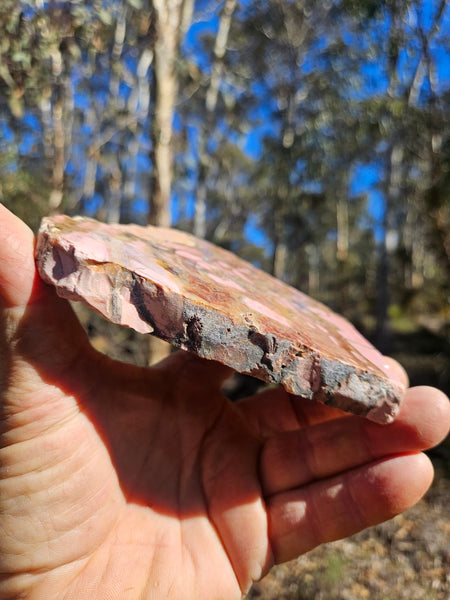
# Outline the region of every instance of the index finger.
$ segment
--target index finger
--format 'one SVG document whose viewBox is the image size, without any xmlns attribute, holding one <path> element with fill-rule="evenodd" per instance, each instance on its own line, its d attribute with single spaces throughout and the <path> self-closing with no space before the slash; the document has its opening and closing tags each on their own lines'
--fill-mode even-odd
<svg viewBox="0 0 450 600">
<path fill-rule="evenodd" d="M 282 432 L 299 430 L 316 424 L 340 418 L 350 417 L 350 414 L 333 407 L 327 406 L 319 402 L 290 394 L 281 387 L 267 389 L 263 391 L 238 402 L 239 407 L 252 427 L 263 437 L 274 435 Z M 392 380 L 396 381 L 407 387 L 408 383 L 408 376 L 403 367 L 395 360 L 389 357 L 384 357 L 386 370 L 390 373 Z"/>
<path fill-rule="evenodd" d="M 348 413 L 312 400 L 290 394 L 281 387 L 267 389 L 250 397 L 240 400 L 237 404 L 247 421 L 260 436 L 265 437 L 275 435 L 282 432 L 299 430 L 321 422 L 349 416 Z"/>
</svg>

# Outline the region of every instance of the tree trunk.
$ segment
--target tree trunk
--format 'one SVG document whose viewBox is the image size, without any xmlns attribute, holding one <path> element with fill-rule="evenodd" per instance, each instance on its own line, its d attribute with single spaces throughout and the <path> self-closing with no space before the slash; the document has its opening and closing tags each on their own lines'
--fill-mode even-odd
<svg viewBox="0 0 450 600">
<path fill-rule="evenodd" d="M 319 292 L 320 286 L 320 251 L 318 246 L 312 243 L 306 246 L 306 253 L 308 260 L 308 294 L 313 297 L 317 297 Z"/>
<path fill-rule="evenodd" d="M 286 240 L 285 222 L 286 216 L 285 208 L 288 200 L 288 188 L 285 186 L 278 190 L 278 196 L 276 205 L 274 206 L 272 227 L 273 225 L 273 246 L 271 272 L 273 276 L 280 280 L 285 281 L 287 259 L 288 257 L 288 250 Z"/>
<path fill-rule="evenodd" d="M 106 208 L 106 222 L 110 224 L 115 224 L 120 223 L 122 198 L 122 183 L 123 177 L 122 173 L 121 162 L 118 157 L 112 157 L 110 161 L 111 167 L 110 166 L 109 187 L 109 196 Z"/>
<path fill-rule="evenodd" d="M 384 215 L 382 231 L 383 235 L 381 242 L 378 278 L 378 303 L 376 337 L 377 344 L 380 349 L 385 352 L 389 352 L 390 338 L 388 315 L 390 300 L 389 286 L 390 264 L 394 252 L 396 249 L 396 237 L 399 233 L 394 229 L 392 216 L 396 204 L 400 195 L 402 179 L 402 165 L 404 152 L 401 143 L 394 143 L 389 152 L 386 182 Z"/>
<path fill-rule="evenodd" d="M 214 56 L 211 75 L 205 99 L 206 116 L 202 127 L 199 133 L 198 150 L 199 160 L 199 164 L 196 189 L 194 223 L 194 234 L 198 237 L 204 238 L 206 234 L 207 190 L 206 182 L 208 167 L 208 160 L 207 141 L 212 126 L 213 116 L 216 110 L 220 85 L 223 69 L 223 59 L 225 55 L 233 13 L 237 4 L 237 0 L 227 0 L 222 10 L 215 42 L 214 51 Z"/>
<path fill-rule="evenodd" d="M 54 154 L 52 164 L 51 189 L 49 203 L 51 212 L 59 209 L 62 203 L 64 191 L 65 155 L 65 138 L 63 114 L 64 114 L 64 98 L 60 97 L 55 103 L 53 107 L 53 132 Z"/>
<path fill-rule="evenodd" d="M 176 64 L 182 31 L 187 31 L 192 13 L 192 0 L 153 0 L 155 24 L 155 30 L 153 83 L 154 111 L 151 134 L 152 142 L 152 173 L 150 190 L 149 215 L 149 224 L 156 226 L 170 226 L 171 222 L 170 202 L 173 172 L 173 123 L 178 87 Z M 170 348 L 167 343 L 152 337 L 149 343 L 149 364 L 153 364 L 165 358 L 170 352 Z"/>
<path fill-rule="evenodd" d="M 132 138 L 128 148 L 128 164 L 123 189 L 123 199 L 121 211 L 121 219 L 123 223 L 128 223 L 132 220 L 133 214 L 133 202 L 136 197 L 137 180 L 138 172 L 138 158 L 141 150 L 143 139 L 143 131 L 145 122 L 148 117 L 150 102 L 150 91 L 148 83 L 148 72 L 153 60 L 153 51 L 148 48 L 144 48 L 139 58 L 136 70 L 136 82 L 128 100 L 127 111 L 129 115 L 135 115 L 137 121 L 129 127 L 132 134 Z"/>
<path fill-rule="evenodd" d="M 349 213 L 348 198 L 347 194 L 348 190 L 348 186 L 343 186 L 340 191 L 339 196 L 336 202 L 337 239 L 337 257 L 338 261 L 342 262 L 347 261 L 349 249 Z"/>
<path fill-rule="evenodd" d="M 126 36 L 127 24 L 127 6 L 124 1 L 120 7 L 119 12 L 115 26 L 114 39 L 111 61 L 111 71 L 109 83 L 109 106 L 116 119 L 124 107 L 124 101 L 120 96 L 120 78 L 122 58 Z M 119 223 L 121 218 L 121 213 L 123 181 L 122 166 L 121 161 L 119 156 L 108 157 L 108 162 L 111 166 L 108 180 L 109 194 L 107 199 L 106 214 L 106 221 L 109 223 Z"/>
<path fill-rule="evenodd" d="M 54 97 L 51 112 L 51 150 L 49 150 L 49 164 L 51 188 L 49 202 L 50 211 L 56 211 L 61 207 L 64 191 L 64 186 L 65 164 L 66 160 L 65 151 L 66 146 L 64 118 L 65 114 L 66 92 L 66 88 L 68 84 L 63 72 L 64 68 L 63 57 L 59 50 L 55 50 L 52 56 L 52 72 L 55 82 L 52 93 Z"/>
<path fill-rule="evenodd" d="M 179 48 L 181 27 L 183 16 L 183 0 L 154 0 L 153 5 L 155 12 L 155 33 L 156 37 L 154 49 L 154 113 L 152 125 L 152 173 L 149 223 L 158 226 L 171 226 L 170 202 L 173 170 L 173 121 L 178 88 L 176 65 Z"/>
</svg>

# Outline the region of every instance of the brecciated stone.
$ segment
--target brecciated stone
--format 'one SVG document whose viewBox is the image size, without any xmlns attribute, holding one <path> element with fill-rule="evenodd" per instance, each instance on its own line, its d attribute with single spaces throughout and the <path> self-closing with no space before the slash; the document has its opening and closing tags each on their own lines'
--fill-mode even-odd
<svg viewBox="0 0 450 600">
<path fill-rule="evenodd" d="M 252 375 L 264 381 L 281 384 L 287 391 L 384 423 L 391 422 L 397 413 L 404 388 L 392 375 L 382 355 L 345 319 L 311 298 L 256 268 L 227 251 L 175 229 L 121 225 L 109 225 L 90 219 L 60 215 L 43 219 L 37 240 L 36 259 L 39 272 L 44 281 L 55 286 L 58 294 L 67 299 L 83 301 L 112 322 L 133 328 L 141 333 L 152 333 L 178 347 L 221 362 L 240 372 Z"/>
</svg>

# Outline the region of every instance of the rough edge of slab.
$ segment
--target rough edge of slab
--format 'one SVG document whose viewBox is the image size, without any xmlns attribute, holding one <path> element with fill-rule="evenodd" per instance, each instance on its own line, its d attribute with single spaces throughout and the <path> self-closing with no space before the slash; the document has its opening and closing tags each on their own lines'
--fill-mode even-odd
<svg viewBox="0 0 450 600">
<path fill-rule="evenodd" d="M 55 286 L 59 296 L 86 303 L 113 323 L 133 328 L 142 333 L 151 333 L 182 349 L 196 353 L 202 357 L 217 360 L 242 373 L 249 374 L 265 382 L 280 384 L 290 393 L 329 405 L 380 423 L 391 423 L 397 414 L 404 390 L 400 383 L 358 369 L 353 366 L 320 355 L 308 348 L 295 345 L 284 339 L 276 339 L 271 333 L 260 332 L 248 317 L 244 325 L 236 325 L 228 315 L 173 293 L 140 277 L 120 265 L 86 260 L 76 256 L 76 251 L 69 253 L 50 243 L 51 233 L 45 229 L 39 232 L 36 248 L 36 259 L 39 272 L 43 280 Z M 108 277 L 111 294 L 100 302 L 97 297 L 80 296 L 75 289 L 84 277 L 83 285 L 88 288 L 90 279 L 99 277 L 99 266 L 101 275 Z M 233 359 L 229 358 L 229 346 L 233 346 Z M 127 298 L 122 297 L 125 289 Z"/>
</svg>

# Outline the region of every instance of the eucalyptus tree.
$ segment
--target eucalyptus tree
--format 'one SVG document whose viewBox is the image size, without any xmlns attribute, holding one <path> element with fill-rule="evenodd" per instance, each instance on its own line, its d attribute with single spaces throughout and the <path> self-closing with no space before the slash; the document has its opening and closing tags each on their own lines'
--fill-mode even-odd
<svg viewBox="0 0 450 600">
<path fill-rule="evenodd" d="M 365 45 L 371 49 L 374 58 L 368 65 L 366 73 L 371 71 L 377 80 L 371 95 L 363 102 L 368 116 L 377 123 L 371 161 L 377 165 L 382 204 L 382 218 L 379 229 L 378 338 L 380 344 L 386 344 L 388 336 L 388 307 L 396 303 L 405 306 L 409 299 L 424 295 L 424 282 L 441 287 L 442 269 L 433 240 L 439 239 L 436 211 L 428 205 L 433 189 L 440 189 L 442 180 L 434 168 L 441 160 L 441 144 L 446 135 L 445 110 L 442 103 L 442 85 L 439 80 L 439 63 L 442 59 L 441 49 L 445 35 L 442 24 L 450 17 L 448 3 L 444 0 L 399 2 L 395 0 L 369 4 L 348 2 L 355 17 L 354 30 Z M 437 205 L 443 204 L 439 191 Z"/>
<path fill-rule="evenodd" d="M 265 121 L 265 140 L 255 177 L 254 209 L 261 215 L 261 222 L 273 244 L 272 271 L 276 275 L 319 293 L 320 273 L 327 270 L 325 257 L 319 254 L 332 236 L 335 251 L 342 262 L 347 259 L 349 240 L 349 214 L 348 197 L 352 164 L 361 153 L 365 142 L 359 120 L 360 116 L 356 99 L 362 54 L 345 44 L 346 22 L 336 3 L 288 2 L 270 0 L 247 7 L 241 26 L 240 40 L 245 58 L 255 76 L 248 84 L 264 105 L 260 111 Z"/>
<path fill-rule="evenodd" d="M 171 197 L 173 173 L 173 124 L 178 92 L 179 77 L 177 67 L 180 55 L 180 45 L 184 35 L 190 26 L 193 10 L 193 0 L 152 0 L 152 6 L 155 32 L 154 49 L 155 54 L 153 75 L 154 89 L 154 110 L 151 130 L 152 146 L 152 166 L 153 172 L 150 203 L 151 201 L 150 222 L 155 225 L 169 225 L 171 221 L 170 201 Z"/>
<path fill-rule="evenodd" d="M 0 91 L 4 130 L 15 134 L 18 148 L 23 147 L 23 137 L 30 139 L 36 159 L 42 163 L 36 171 L 44 170 L 48 184 L 45 188 L 49 194 L 49 210 L 57 210 L 61 205 L 65 190 L 64 170 L 70 154 L 73 117 L 73 82 L 71 78 L 71 68 L 81 55 L 76 36 L 77 29 L 81 27 L 82 14 L 75 16 L 72 10 L 78 3 L 64 4 L 52 2 L 47 3 L 28 0 L 15 1 L 5 0 L 0 7 L 1 42 L 0 47 Z M 81 4 L 75 7 L 83 12 Z M 15 158 L 20 161 L 20 155 Z"/>
</svg>

